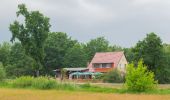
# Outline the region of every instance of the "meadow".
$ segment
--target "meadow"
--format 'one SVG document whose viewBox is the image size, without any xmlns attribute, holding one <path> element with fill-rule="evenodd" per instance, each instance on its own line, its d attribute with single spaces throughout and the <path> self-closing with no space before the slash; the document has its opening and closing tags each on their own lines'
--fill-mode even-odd
<svg viewBox="0 0 170 100">
<path fill-rule="evenodd" d="M 68 82 L 64 81 L 60 82 L 53 79 L 49 79 L 45 77 L 34 78 L 32 77 L 22 77 L 12 80 L 7 80 L 3 82 L 0 83 L 0 100 L 68 100 L 66 99 L 73 100 L 108 100 L 112 99 L 119 100 L 164 100 L 170 100 L 170 86 L 169 84 L 163 85 L 158 85 L 157 89 L 149 91 L 141 92 L 139 92 L 129 91 L 125 89 L 123 84 L 100 83 L 86 83 Z"/>
<path fill-rule="evenodd" d="M 0 91 L 0 100 L 170 100 L 170 95 L 164 95 L 146 94 L 124 94 L 102 93 L 88 92 L 68 91 L 58 90 L 60 91 L 52 90 L 39 90 L 21 89 L 11 89 L 1 88 Z"/>
<path fill-rule="evenodd" d="M 39 90 L 54 90 L 58 91 L 62 90 L 66 91 L 83 92 L 100 93 L 110 93 L 125 94 L 129 93 L 130 94 L 161 94 L 163 95 L 170 94 L 170 86 L 169 84 L 161 85 L 157 85 L 157 88 L 149 90 L 141 91 L 134 91 L 128 90 L 124 84 L 120 84 L 106 83 L 79 83 L 72 81 L 73 82 L 67 81 L 58 81 L 52 78 L 49 79 L 48 77 L 40 77 L 36 78 L 28 76 L 24 76 L 22 77 L 10 80 L 7 80 L 0 82 L 0 88 L 15 89 L 22 89 Z"/>
</svg>

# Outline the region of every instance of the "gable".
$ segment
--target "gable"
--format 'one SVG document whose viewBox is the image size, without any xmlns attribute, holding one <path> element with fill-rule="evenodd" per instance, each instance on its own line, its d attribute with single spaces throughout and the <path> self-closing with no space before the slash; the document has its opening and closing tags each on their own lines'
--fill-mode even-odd
<svg viewBox="0 0 170 100">
<path fill-rule="evenodd" d="M 96 53 L 89 65 L 88 68 L 91 69 L 92 68 L 94 63 L 113 63 L 115 68 L 116 67 L 117 67 L 118 64 L 120 60 L 124 54 L 124 52 L 120 51 L 122 52 L 106 52 Z"/>
<path fill-rule="evenodd" d="M 117 66 L 118 69 L 122 71 L 125 71 L 126 69 L 126 67 L 128 63 L 126 58 L 124 54 L 123 55 L 120 60 Z"/>
</svg>

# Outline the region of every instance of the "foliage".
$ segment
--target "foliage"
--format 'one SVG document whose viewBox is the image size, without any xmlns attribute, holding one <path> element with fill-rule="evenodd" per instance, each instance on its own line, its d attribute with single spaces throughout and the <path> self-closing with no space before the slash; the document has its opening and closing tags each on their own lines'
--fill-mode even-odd
<svg viewBox="0 0 170 100">
<path fill-rule="evenodd" d="M 47 40 L 45 44 L 45 51 L 46 55 L 45 60 L 45 66 L 47 67 L 46 69 L 50 71 L 51 70 L 58 69 L 64 67 L 65 64 L 64 63 L 66 52 L 68 52 L 68 49 L 71 49 L 77 42 L 76 40 L 72 40 L 72 38 L 67 36 L 67 34 L 66 33 L 58 32 L 51 32 L 53 33 L 49 33 Z"/>
<path fill-rule="evenodd" d="M 128 61 L 130 63 L 136 60 L 133 58 L 136 58 L 134 57 L 138 55 L 134 55 L 136 54 L 132 51 L 134 48 L 124 48 L 123 50 L 125 54 L 126 58 Z"/>
<path fill-rule="evenodd" d="M 14 77 L 18 77 L 24 75 L 33 75 L 34 60 L 30 57 L 26 55 L 25 54 L 24 49 L 23 49 L 21 44 L 19 43 L 14 43 L 11 48 L 10 55 L 8 59 L 9 59 L 8 65 L 4 67 L 6 68 L 7 76 L 11 78 L 12 76 Z"/>
<path fill-rule="evenodd" d="M 115 69 L 114 70 L 109 72 L 104 75 L 103 80 L 104 82 L 115 83 L 122 83 L 123 81 L 123 76 L 121 76 L 121 74 L 119 70 Z"/>
<path fill-rule="evenodd" d="M 155 88 L 157 83 L 158 82 L 154 80 L 154 73 L 150 71 L 148 71 L 147 66 L 143 65 L 143 61 L 141 59 L 138 63 L 137 67 L 135 67 L 134 63 L 129 64 L 127 68 L 126 79 L 126 80 L 125 84 L 128 90 L 132 91 L 136 91 L 141 92 L 151 90 Z"/>
<path fill-rule="evenodd" d="M 97 51 L 98 52 L 104 52 L 111 51 L 110 47 L 109 46 L 109 42 L 103 37 L 98 37 L 98 38 L 90 40 L 84 47 L 88 56 L 88 61 L 90 61 Z"/>
<path fill-rule="evenodd" d="M 49 22 L 49 18 L 46 17 L 38 11 L 33 11 L 29 12 L 24 4 L 20 4 L 22 5 L 18 5 L 19 11 L 17 13 L 17 18 L 20 14 L 21 15 L 25 18 L 24 22 L 25 22 L 24 24 L 20 24 L 18 21 L 14 21 L 14 23 L 12 24 L 10 24 L 10 28 L 9 28 L 12 33 L 12 37 L 11 39 L 12 43 L 15 39 L 15 38 L 19 40 L 20 41 L 22 45 L 25 50 L 26 54 L 33 58 L 35 60 L 36 64 L 36 66 L 34 66 L 34 68 L 36 71 L 37 77 L 39 74 L 39 70 L 41 69 L 44 57 L 45 56 L 44 51 L 44 44 L 47 38 L 50 26 Z"/>
<path fill-rule="evenodd" d="M 66 53 L 64 58 L 65 58 L 64 62 L 64 66 L 69 67 L 87 67 L 87 56 L 85 51 L 81 45 L 79 44 L 75 44 L 73 47 L 68 49 Z"/>
<path fill-rule="evenodd" d="M 148 69 L 154 72 L 156 72 L 156 70 L 160 65 L 161 67 L 160 63 L 161 64 L 160 62 L 163 54 L 162 50 L 163 44 L 162 46 L 162 42 L 160 38 L 161 37 L 158 37 L 155 33 L 151 33 L 146 35 L 148 36 L 145 38 L 144 39 L 144 40 L 138 42 L 134 48 L 132 49 L 134 50 L 132 50 L 135 56 L 133 58 L 135 59 L 132 61 L 137 61 L 142 58 L 143 58 L 144 63 L 147 65 Z"/>
<path fill-rule="evenodd" d="M 169 78 L 170 74 L 170 45 L 166 44 L 164 44 L 163 47 L 163 56 L 160 63 L 161 63 L 161 65 L 157 70 L 156 72 L 157 76 L 156 74 L 156 79 L 160 80 L 157 82 L 161 83 L 165 83 L 163 84 L 168 83 L 170 83 L 170 76 Z"/>
<path fill-rule="evenodd" d="M 8 60 L 10 54 L 11 44 L 7 43 L 9 42 L 5 42 L 1 45 L 0 46 L 0 62 L 2 62 L 5 67 L 8 63 L 9 58 Z"/>
<path fill-rule="evenodd" d="M 6 77 L 6 73 L 3 65 L 0 61 L 0 81 L 3 81 Z"/>
</svg>

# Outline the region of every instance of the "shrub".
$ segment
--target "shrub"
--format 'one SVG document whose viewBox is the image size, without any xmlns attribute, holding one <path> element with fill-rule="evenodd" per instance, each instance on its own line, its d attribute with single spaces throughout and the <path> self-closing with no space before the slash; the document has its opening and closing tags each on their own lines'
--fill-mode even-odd
<svg viewBox="0 0 170 100">
<path fill-rule="evenodd" d="M 0 81 L 3 81 L 6 77 L 6 73 L 4 67 L 2 63 L 0 63 Z"/>
<path fill-rule="evenodd" d="M 138 63 L 137 67 L 135 69 L 134 63 L 129 64 L 127 68 L 126 79 L 125 86 L 126 86 L 128 90 L 133 91 L 141 92 L 154 89 L 156 87 L 157 81 L 154 80 L 154 73 L 150 71 L 148 71 L 146 66 L 142 64 L 144 63 L 143 62 L 141 59 Z"/>
<path fill-rule="evenodd" d="M 57 84 L 56 80 L 52 79 L 48 79 L 47 77 L 37 77 L 39 78 L 35 78 L 33 81 L 32 86 L 33 88 L 42 89 L 50 89 L 55 88 Z"/>
<path fill-rule="evenodd" d="M 32 81 L 33 83 L 34 78 L 30 76 L 24 76 L 17 78 L 12 82 L 12 86 L 15 87 L 21 88 L 30 87 L 32 86 Z"/>
<path fill-rule="evenodd" d="M 105 74 L 103 80 L 104 82 L 115 83 L 119 83 L 123 82 L 123 77 L 122 77 L 120 72 L 116 69 L 114 69 L 114 70 L 109 72 Z"/>
</svg>

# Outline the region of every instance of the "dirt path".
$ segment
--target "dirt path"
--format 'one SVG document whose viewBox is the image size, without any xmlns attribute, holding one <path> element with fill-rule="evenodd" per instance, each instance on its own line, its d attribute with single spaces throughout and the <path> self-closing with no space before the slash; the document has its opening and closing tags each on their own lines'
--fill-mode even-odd
<svg viewBox="0 0 170 100">
<path fill-rule="evenodd" d="M 13 89 L 0 89 L 0 100 L 170 100 L 170 95 L 147 95 L 139 94 L 141 95 L 131 94 L 113 94 L 97 93 L 79 92 L 62 91 L 50 90 L 43 90 L 45 91 L 39 90 L 31 90 Z"/>
</svg>

